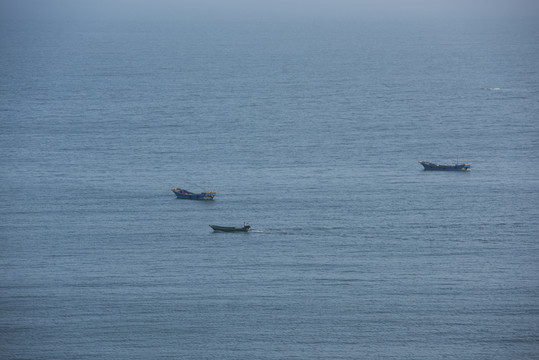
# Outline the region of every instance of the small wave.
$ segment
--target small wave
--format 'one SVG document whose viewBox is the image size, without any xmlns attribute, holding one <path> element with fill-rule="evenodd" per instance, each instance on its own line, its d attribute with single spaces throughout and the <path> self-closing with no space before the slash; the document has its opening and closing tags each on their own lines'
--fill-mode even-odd
<svg viewBox="0 0 539 360">
<path fill-rule="evenodd" d="M 497 87 L 493 87 L 491 88 L 483 88 L 484 90 L 493 91 L 501 91 L 502 89 Z"/>
</svg>

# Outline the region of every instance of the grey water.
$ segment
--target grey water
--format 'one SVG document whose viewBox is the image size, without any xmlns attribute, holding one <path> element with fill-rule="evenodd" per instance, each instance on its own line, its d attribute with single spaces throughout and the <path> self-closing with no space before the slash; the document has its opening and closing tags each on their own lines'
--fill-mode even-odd
<svg viewBox="0 0 539 360">
<path fill-rule="evenodd" d="M 362 358 L 427 359 L 539 359 L 539 121 L 539 40 L 535 25 L 523 23 L 410 23 L 246 21 L 203 23 L 87 23 L 61 27 L 39 23 L 8 23 L 1 26 L 0 89 L 0 357 L 4 359 L 358 359 Z M 473 164 L 470 173 L 429 172 L 422 170 L 419 160 L 449 163 L 457 161 Z M 201 202 L 175 199 L 171 187 L 217 191 L 216 200 Z M 247 220 L 254 230 L 248 233 L 213 233 L 208 224 L 238 226 Z"/>
</svg>

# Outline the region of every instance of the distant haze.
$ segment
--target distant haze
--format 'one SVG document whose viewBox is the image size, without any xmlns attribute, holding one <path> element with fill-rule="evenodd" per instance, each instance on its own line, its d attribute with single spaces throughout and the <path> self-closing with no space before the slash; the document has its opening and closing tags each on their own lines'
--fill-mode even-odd
<svg viewBox="0 0 539 360">
<path fill-rule="evenodd" d="M 122 20 L 197 20 L 206 21 L 210 20 L 265 19 L 334 19 L 391 18 L 400 17 L 413 18 L 454 16 L 486 18 L 494 16 L 532 16 L 539 17 L 539 1 L 531 0 L 455 0 L 451 1 L 437 0 L 90 0 L 2 0 L 0 4 L 1 18 L 51 19 L 56 20 L 111 20 L 115 19 Z"/>
</svg>

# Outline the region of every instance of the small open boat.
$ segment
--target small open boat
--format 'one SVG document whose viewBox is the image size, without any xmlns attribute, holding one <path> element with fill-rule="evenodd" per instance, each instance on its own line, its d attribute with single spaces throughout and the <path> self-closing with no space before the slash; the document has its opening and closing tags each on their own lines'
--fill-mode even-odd
<svg viewBox="0 0 539 360">
<path fill-rule="evenodd" d="M 237 228 L 239 227 L 228 227 L 213 225 L 209 225 L 214 231 L 231 232 L 245 232 L 249 231 L 250 227 L 251 226 L 247 223 L 244 223 L 243 227 Z"/>
<path fill-rule="evenodd" d="M 419 162 L 424 168 L 424 170 L 450 171 L 466 171 L 470 169 L 471 168 L 471 164 L 470 163 L 462 164 L 457 163 L 453 165 L 449 165 L 439 164 L 434 163 L 425 161 L 419 161 Z"/>
<path fill-rule="evenodd" d="M 214 196 L 216 195 L 216 191 L 206 191 L 199 193 L 193 193 L 181 188 L 172 188 L 171 190 L 174 192 L 178 199 L 179 198 L 183 199 L 202 200 L 213 200 Z"/>
</svg>

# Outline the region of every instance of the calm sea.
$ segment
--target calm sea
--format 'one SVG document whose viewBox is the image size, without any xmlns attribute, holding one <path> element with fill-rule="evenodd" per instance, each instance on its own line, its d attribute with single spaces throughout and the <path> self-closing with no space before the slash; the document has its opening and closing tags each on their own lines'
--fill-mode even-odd
<svg viewBox="0 0 539 360">
<path fill-rule="evenodd" d="M 537 27 L 523 23 L 457 23 L 247 22 L 233 23 L 178 24 L 166 23 L 87 23 L 63 27 L 41 24 L 2 24 L 0 72 L 0 358 L 5 359 L 539 359 L 539 41 Z M 471 162 L 469 173 L 424 172 L 417 160 L 452 162 Z M 175 199 L 170 187 L 217 191 L 215 201 L 201 202 Z M 213 233 L 208 224 L 236 226 L 249 221 L 254 231 L 246 234 Z"/>
</svg>

